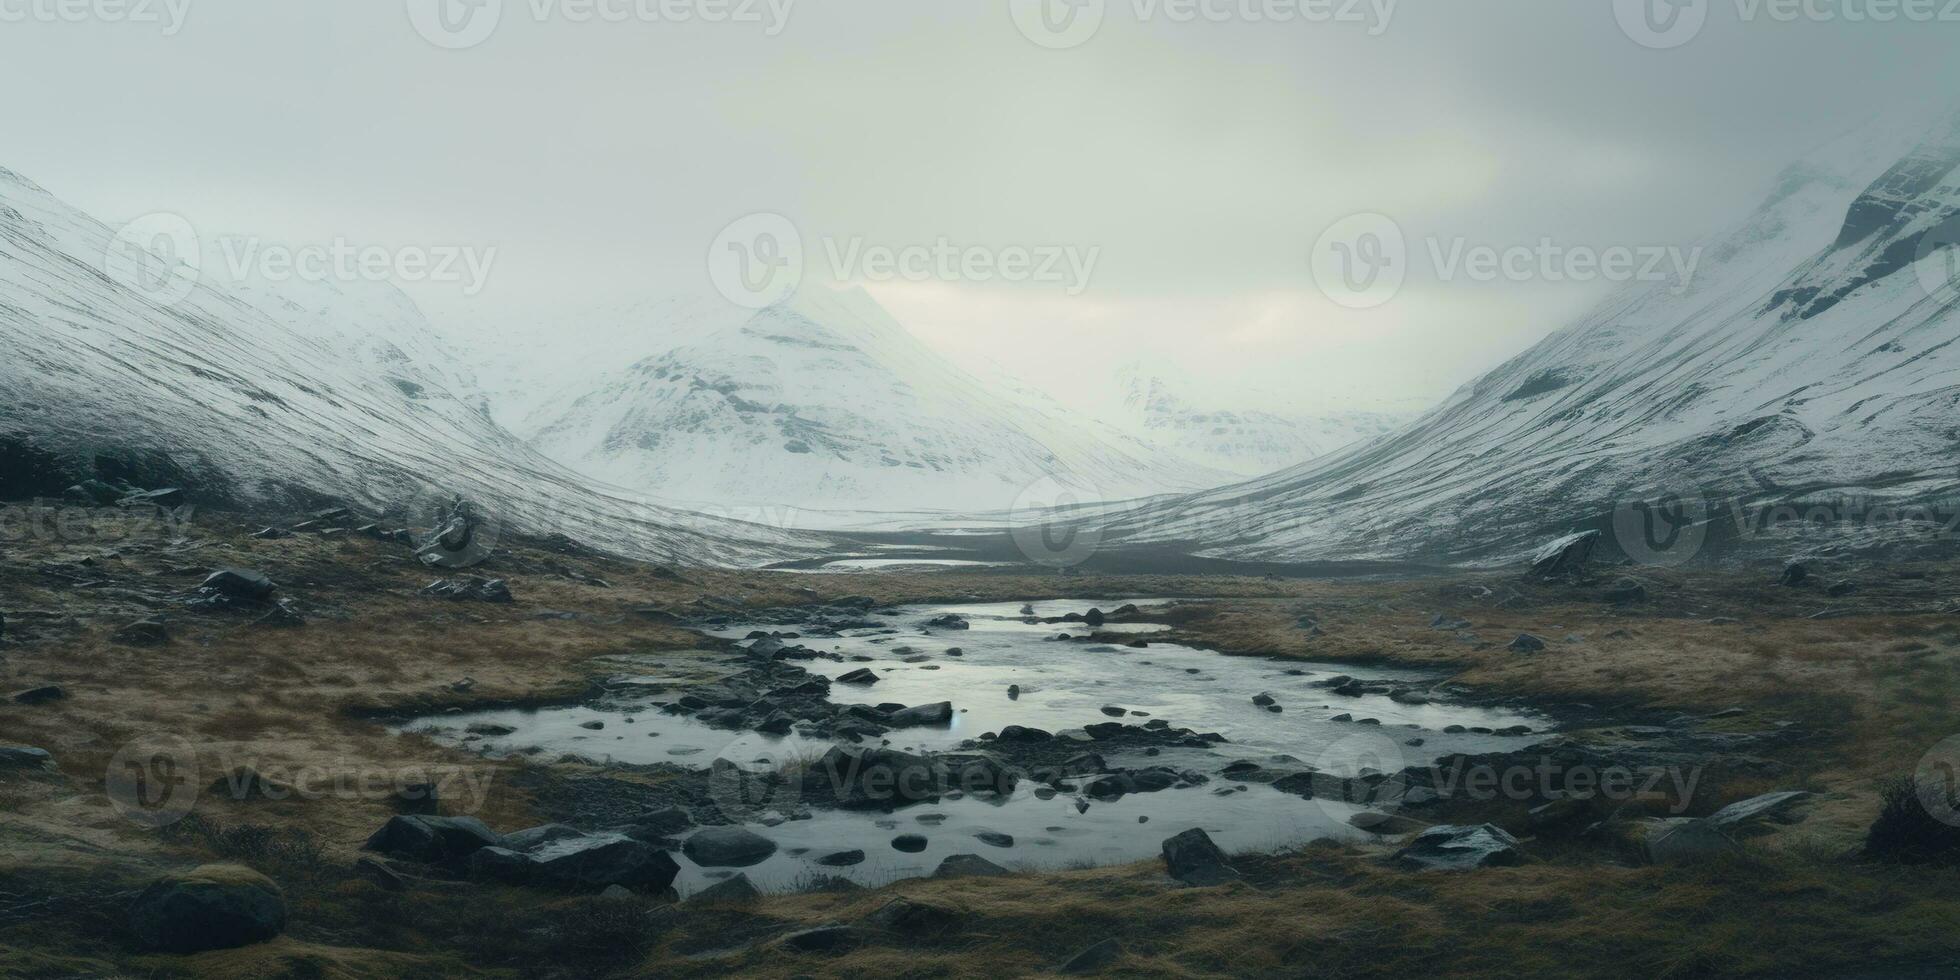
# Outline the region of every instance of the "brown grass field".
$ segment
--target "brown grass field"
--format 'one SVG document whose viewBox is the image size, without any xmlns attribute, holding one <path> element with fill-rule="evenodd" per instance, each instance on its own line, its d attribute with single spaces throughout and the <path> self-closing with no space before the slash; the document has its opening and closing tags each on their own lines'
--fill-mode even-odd
<svg viewBox="0 0 1960 980">
<path fill-rule="evenodd" d="M 1960 566 L 1858 567 L 1861 591 L 1843 603 L 1775 586 L 1774 567 L 1682 572 L 1633 569 L 1656 599 L 1624 610 L 1599 601 L 1595 589 L 1527 584 L 1513 571 L 1403 581 L 939 574 L 842 576 L 659 569 L 521 541 L 475 571 L 506 578 L 520 601 L 508 606 L 440 602 L 415 595 L 433 577 L 400 547 L 353 536 L 255 541 L 244 524 L 203 517 L 182 541 L 8 541 L 0 561 L 0 692 L 58 683 L 68 697 L 43 706 L 0 702 L 0 741 L 45 747 L 61 764 L 59 777 L 0 780 L 0 977 L 1022 976 L 1043 974 L 1095 940 L 1117 938 L 1124 950 L 1111 975 L 1183 977 L 1562 976 L 1944 976 L 1960 958 L 1960 880 L 1951 867 L 1881 864 L 1857 855 L 1885 781 L 1910 771 L 1933 743 L 1960 731 L 1953 709 L 1960 673 Z M 491 791 L 476 815 L 504 831 L 546 822 L 519 771 L 567 768 L 547 761 L 491 761 L 386 730 L 377 713 L 577 699 L 610 654 L 657 651 L 682 670 L 702 638 L 635 613 L 647 607 L 684 611 L 705 595 L 759 607 L 815 602 L 811 592 L 891 601 L 1164 595 L 1214 598 L 1178 617 L 1178 637 L 1231 653 L 1439 667 L 1478 691 L 1652 714 L 1744 709 L 1725 722 L 1745 731 L 1782 723 L 1803 733 L 1773 750 L 1785 773 L 1775 785 L 1730 781 L 1691 802 L 1699 814 L 1752 793 L 1800 787 L 1821 794 L 1808 819 L 1751 841 L 1742 856 L 1689 867 L 1644 866 L 1602 846 L 1527 839 L 1528 865 L 1458 874 L 1414 873 L 1386 866 L 1380 848 L 1318 843 L 1288 854 L 1239 856 L 1245 882 L 1214 888 L 1176 888 L 1158 863 L 990 879 L 910 880 L 872 891 L 771 896 L 756 906 L 674 912 L 649 902 L 560 897 L 512 888 L 430 880 L 407 892 L 387 892 L 351 871 L 360 843 L 393 812 L 386 798 L 265 801 L 201 798 L 193 818 L 158 832 L 119 814 L 103 783 L 119 748 L 136 737 L 169 732 L 196 746 L 204 782 L 233 766 L 336 772 L 466 769 L 489 777 Z M 286 934 L 269 943 L 184 957 L 135 953 L 120 921 L 130 893 L 162 872 L 220 859 L 250 864 L 279 882 L 293 907 Z M 109 636 L 225 565 L 266 571 L 308 616 L 301 629 L 258 628 L 245 619 L 171 613 L 173 642 L 153 648 L 112 643 Z M 766 940 L 791 927 L 850 921 L 896 896 L 947 907 L 960 924 L 940 937 L 873 943 L 839 956 L 791 953 Z M 1435 612 L 1465 614 L 1488 642 L 1472 647 L 1426 625 Z M 1587 640 L 1524 658 L 1504 646 L 1523 632 Z M 1294 623 L 1310 612 L 1325 634 L 1311 637 Z M 1850 609 L 1844 618 L 1807 618 L 1827 606 Z"/>
</svg>

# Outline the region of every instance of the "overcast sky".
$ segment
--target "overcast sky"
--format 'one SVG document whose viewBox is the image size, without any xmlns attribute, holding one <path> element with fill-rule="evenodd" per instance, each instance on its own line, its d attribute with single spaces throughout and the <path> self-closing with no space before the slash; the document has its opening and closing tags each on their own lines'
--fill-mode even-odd
<svg viewBox="0 0 1960 980">
<path fill-rule="evenodd" d="M 805 281 L 857 279 L 927 342 L 962 360 L 990 357 L 1079 405 L 1099 396 L 1115 363 L 1138 358 L 1175 373 L 1200 400 L 1229 406 L 1257 389 L 1328 407 L 1435 399 L 1555 329 L 1610 287 L 1541 281 L 1437 281 L 1429 246 L 1686 247 L 1753 208 L 1777 170 L 1814 144 L 1888 105 L 1960 91 L 1960 22 L 1870 22 L 1888 0 L 1808 0 L 1829 22 L 1772 17 L 1781 0 L 1704 0 L 1669 35 L 1620 24 L 1630 3 L 1599 0 L 1401 0 L 1387 19 L 1367 0 L 1351 5 L 1357 21 L 1326 22 L 1294 0 L 1213 0 L 1209 16 L 1174 18 L 1171 0 L 1116 0 L 1063 17 L 1002 0 L 762 0 L 599 0 L 625 21 L 578 20 L 587 0 L 502 0 L 501 16 L 444 35 L 415 0 L 150 0 L 96 0 L 107 12 L 135 2 L 138 22 L 67 18 L 52 0 L 0 0 L 0 78 L 9 94 L 0 161 L 112 224 L 161 209 L 186 215 L 202 234 L 251 233 L 276 242 L 496 249 L 491 273 L 474 299 L 456 282 L 403 283 L 433 317 L 591 307 L 664 290 L 707 288 L 710 245 L 730 222 L 760 211 L 787 217 L 805 248 Z M 1001 257 L 1018 248 L 1096 258 L 1086 283 L 887 279 L 833 266 L 829 252 L 944 242 Z M 1407 281 L 1385 304 L 1358 310 L 1331 301 L 1314 278 L 1315 242 L 1346 215 L 1389 215 L 1408 240 Z"/>
</svg>

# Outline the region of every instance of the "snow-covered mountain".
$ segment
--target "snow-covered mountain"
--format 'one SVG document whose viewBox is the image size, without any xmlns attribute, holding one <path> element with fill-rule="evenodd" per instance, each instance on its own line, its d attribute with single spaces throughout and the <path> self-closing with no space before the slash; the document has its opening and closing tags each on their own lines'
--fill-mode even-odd
<svg viewBox="0 0 1960 980">
<path fill-rule="evenodd" d="M 807 508 L 806 520 L 852 523 L 851 511 L 985 511 L 1011 508 L 1030 487 L 1050 480 L 1113 500 L 1225 483 L 1228 473 L 1187 460 L 1075 413 L 1027 387 L 998 379 L 984 381 L 958 368 L 911 336 L 861 289 L 834 291 L 808 286 L 789 302 L 734 319 L 724 310 L 674 329 L 695 307 L 662 305 L 639 342 L 678 338 L 676 345 L 575 384 L 539 384 L 560 395 L 514 424 L 544 454 L 600 479 L 680 502 L 717 501 Z M 617 348 L 593 353 L 617 359 Z"/>
<path fill-rule="evenodd" d="M 111 273 L 129 256 L 110 229 L 10 171 L 0 169 L 0 388 L 0 480 L 9 492 L 59 494 L 62 486 L 110 467 L 132 467 L 186 482 L 198 499 L 242 505 L 306 506 L 334 502 L 393 512 L 432 497 L 460 494 L 507 528 L 566 533 L 611 550 L 657 559 L 747 565 L 813 554 L 825 543 L 795 532 L 663 508 L 633 494 L 604 489 L 541 456 L 448 389 L 459 377 L 408 300 L 386 286 L 350 292 L 316 283 L 244 284 L 244 293 L 205 274 L 174 303 Z"/>
<path fill-rule="evenodd" d="M 1258 408 L 1199 407 L 1180 394 L 1177 382 L 1134 363 L 1120 367 L 1116 380 L 1122 391 L 1125 421 L 1143 439 L 1211 468 L 1227 471 L 1241 477 L 1259 476 L 1306 462 L 1346 446 L 1387 433 L 1416 415 L 1414 410 L 1275 411 Z"/>
<path fill-rule="evenodd" d="M 1952 500 L 1960 490 L 1960 311 L 1953 288 L 1929 289 L 1913 259 L 1938 243 L 1960 207 L 1960 117 L 1927 127 L 1874 122 L 1786 170 L 1758 211 L 1709 246 L 1690 289 L 1676 295 L 1671 284 L 1629 287 L 1587 316 L 1455 393 L 1444 404 L 1391 435 L 1267 477 L 1108 518 L 1104 540 L 1181 541 L 1206 554 L 1281 560 L 1335 558 L 1496 559 L 1521 553 L 1551 533 L 1609 526 L 1615 509 L 1665 492 L 1711 504 L 1709 531 L 1719 533 L 1732 505 L 1851 496 L 1896 503 Z"/>
</svg>

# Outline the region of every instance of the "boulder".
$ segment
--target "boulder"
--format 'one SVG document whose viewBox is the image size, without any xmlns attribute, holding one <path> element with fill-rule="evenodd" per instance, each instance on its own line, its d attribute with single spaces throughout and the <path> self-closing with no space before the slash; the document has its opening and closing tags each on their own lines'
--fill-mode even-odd
<svg viewBox="0 0 1960 980">
<path fill-rule="evenodd" d="M 991 831 L 982 831 L 974 834 L 974 837 L 984 843 L 997 848 L 1010 848 L 1014 846 L 1016 840 L 1012 835 Z"/>
<path fill-rule="evenodd" d="M 803 786 L 806 797 L 815 800 L 828 800 L 842 806 L 888 806 L 934 798 L 942 792 L 950 775 L 945 763 L 932 757 L 886 749 L 833 745 L 806 773 Z"/>
<path fill-rule="evenodd" d="M 503 846 L 482 847 L 471 854 L 468 866 L 473 877 L 492 879 L 519 886 L 594 893 L 615 885 L 642 892 L 658 892 L 670 887 L 680 868 L 666 850 L 621 834 L 557 836 L 524 850 Z"/>
<path fill-rule="evenodd" d="M 867 856 L 861 848 L 830 853 L 816 859 L 816 863 L 828 867 L 849 867 L 863 863 Z"/>
<path fill-rule="evenodd" d="M 900 834 L 891 841 L 891 845 L 894 849 L 907 853 L 918 853 L 924 851 L 927 847 L 929 842 L 925 836 L 917 834 Z"/>
<path fill-rule="evenodd" d="M 953 714 L 952 704 L 948 701 L 933 703 L 908 707 L 890 714 L 888 722 L 896 728 L 927 726 L 946 725 L 951 723 Z"/>
<path fill-rule="evenodd" d="M 55 685 L 45 685 L 16 692 L 11 695 L 11 700 L 16 703 L 24 705 L 41 705 L 65 699 L 67 695 L 63 688 Z"/>
<path fill-rule="evenodd" d="M 1417 835 L 1410 843 L 1394 855 L 1394 860 L 1404 865 L 1427 870 L 1461 871 L 1487 867 L 1523 864 L 1524 857 L 1514 837 L 1494 824 L 1476 825 L 1443 825 L 1430 828 Z"/>
<path fill-rule="evenodd" d="M 52 756 L 45 750 L 35 747 L 13 744 L 0 744 L 0 773 L 18 773 L 39 774 L 56 772 L 59 768 Z"/>
<path fill-rule="evenodd" d="M 500 579 L 486 579 L 474 576 L 461 576 L 447 579 L 439 579 L 420 590 L 420 595 L 457 601 L 477 601 L 493 603 L 511 603 L 514 598 L 506 582 Z"/>
<path fill-rule="evenodd" d="M 704 828 L 688 838 L 683 845 L 683 852 L 696 864 L 703 867 L 745 867 L 759 863 L 775 853 L 777 846 L 773 841 L 740 827 L 721 826 Z"/>
<path fill-rule="evenodd" d="M 1418 821 L 1402 816 L 1371 811 L 1361 811 L 1350 816 L 1348 820 L 1349 825 L 1368 833 L 1384 836 L 1397 836 L 1417 832 L 1425 826 Z"/>
<path fill-rule="evenodd" d="M 1430 630 L 1458 631 L 1471 628 L 1472 624 L 1467 620 L 1441 613 L 1437 613 L 1429 623 Z"/>
<path fill-rule="evenodd" d="M 139 946 L 149 950 L 181 954 L 238 947 L 271 940 L 285 929 L 288 913 L 285 897 L 277 885 L 260 873 L 239 865 L 213 864 L 163 878 L 147 886 L 130 905 L 128 927 Z"/>
<path fill-rule="evenodd" d="M 1225 855 L 1201 828 L 1192 828 L 1165 840 L 1162 845 L 1162 856 L 1171 877 L 1188 885 L 1207 886 L 1224 884 L 1238 879 L 1239 875 L 1228 863 Z"/>
<path fill-rule="evenodd" d="M 1778 580 L 1779 585 L 1787 587 L 1799 587 L 1808 580 L 1809 574 L 1807 567 L 1801 563 L 1791 562 L 1785 566 Z"/>
<path fill-rule="evenodd" d="M 477 849 L 502 845 L 502 838 L 474 817 L 445 817 L 425 815 L 399 815 L 393 817 L 364 843 L 363 849 L 427 864 L 460 865 Z"/>
<path fill-rule="evenodd" d="M 205 579 L 200 587 L 234 599 L 256 602 L 267 600 L 276 589 L 276 584 L 268 577 L 258 572 L 229 568 L 214 572 Z"/>
<path fill-rule="evenodd" d="M 1082 620 L 1084 624 L 1092 628 L 1099 628 L 1104 625 L 1106 621 L 1104 613 L 1098 608 L 1092 608 L 1083 615 Z"/>
<path fill-rule="evenodd" d="M 955 630 L 965 630 L 969 628 L 969 623 L 965 618 L 957 614 L 946 614 L 928 621 L 924 625 L 928 628 Z"/>
<path fill-rule="evenodd" d="M 1757 829 L 1761 822 L 1796 823 L 1802 818 L 1796 811 L 1811 800 L 1813 794 L 1803 791 L 1782 791 L 1757 796 L 1725 806 L 1705 819 L 1710 826 L 1731 835 Z"/>
<path fill-rule="evenodd" d="M 936 878 L 981 877 L 995 877 L 1006 876 L 1010 874 L 1008 870 L 992 862 L 973 854 L 959 854 L 949 856 L 943 860 L 932 875 Z"/>
<path fill-rule="evenodd" d="M 894 898 L 859 920 L 859 926 L 911 938 L 933 938 L 956 932 L 963 926 L 964 916 L 959 911 L 945 906 L 902 898 Z"/>
<path fill-rule="evenodd" d="M 875 672 L 868 668 L 861 668 L 842 675 L 837 678 L 840 683 L 868 685 L 877 683 L 880 679 Z"/>
<path fill-rule="evenodd" d="M 711 905 L 736 905 L 751 904 L 761 899 L 761 893 L 745 874 L 738 873 L 690 896 L 685 904 L 690 906 Z"/>
<path fill-rule="evenodd" d="M 1684 820 L 1650 830 L 1645 840 L 1646 855 L 1651 862 L 1658 864 L 1696 864 L 1710 859 L 1740 852 L 1741 847 L 1721 830 L 1705 820 Z"/>
<path fill-rule="evenodd" d="M 1506 648 L 1513 652 L 1520 653 L 1532 653 L 1544 651 L 1547 646 L 1546 641 L 1535 635 L 1527 633 L 1522 633 Z"/>
<path fill-rule="evenodd" d="M 1531 573 L 1542 578 L 1551 578 L 1576 574 L 1590 558 L 1592 553 L 1602 536 L 1598 530 L 1570 534 L 1547 543 L 1534 552 L 1531 561 Z"/>
</svg>

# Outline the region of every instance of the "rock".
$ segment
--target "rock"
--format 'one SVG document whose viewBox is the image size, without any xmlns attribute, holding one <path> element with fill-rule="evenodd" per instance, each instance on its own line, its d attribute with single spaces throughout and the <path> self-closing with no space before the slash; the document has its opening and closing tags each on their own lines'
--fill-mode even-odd
<svg viewBox="0 0 1960 980">
<path fill-rule="evenodd" d="M 667 807 L 645 813 L 614 829 L 637 839 L 655 841 L 687 830 L 695 825 L 689 812 L 679 807 Z"/>
<path fill-rule="evenodd" d="M 215 571 L 205 579 L 200 587 L 231 598 L 255 602 L 263 601 L 269 598 L 276 588 L 276 584 L 268 577 L 258 572 L 229 568 Z"/>
<path fill-rule="evenodd" d="M 1394 860 L 1405 865 L 1427 870 L 1460 871 L 1486 867 L 1518 865 L 1524 860 L 1516 839 L 1496 825 L 1443 825 L 1430 828 L 1417 835 L 1408 845 L 1394 855 Z"/>
<path fill-rule="evenodd" d="M 1252 703 L 1256 706 L 1264 707 L 1274 705 L 1276 701 L 1275 697 L 1269 693 L 1262 692 L 1252 698 Z"/>
<path fill-rule="evenodd" d="M 721 881 L 689 897 L 685 904 L 690 906 L 709 905 L 730 905 L 751 904 L 761 899 L 761 893 L 744 873 L 738 873 L 732 877 Z"/>
<path fill-rule="evenodd" d="M 1081 950 L 1055 968 L 1057 973 L 1068 975 L 1081 975 L 1099 972 L 1115 962 L 1124 955 L 1123 947 L 1114 939 L 1104 939 Z"/>
<path fill-rule="evenodd" d="M 1589 559 L 1601 536 L 1600 531 L 1592 530 L 1570 534 L 1547 543 L 1534 553 L 1531 560 L 1531 573 L 1542 578 L 1551 578 L 1577 573 Z"/>
<path fill-rule="evenodd" d="M 136 646 L 149 646 L 162 645 L 169 642 L 169 636 L 165 621 L 154 617 L 132 623 L 118 629 L 112 637 L 113 641 L 120 644 Z"/>
<path fill-rule="evenodd" d="M 1398 836 L 1416 832 L 1424 828 L 1422 823 L 1402 816 L 1369 811 L 1363 811 L 1351 815 L 1348 820 L 1349 825 L 1369 833 L 1385 836 Z"/>
<path fill-rule="evenodd" d="M 990 831 L 982 831 L 974 834 L 975 838 L 991 846 L 999 848 L 1012 848 L 1015 843 L 1014 837 L 1008 834 Z"/>
<path fill-rule="evenodd" d="M 11 700 L 16 703 L 24 705 L 41 705 L 64 699 L 67 695 L 61 687 L 54 685 L 45 685 L 20 691 L 11 695 Z"/>
<path fill-rule="evenodd" d="M 1846 580 L 1832 583 L 1826 590 L 1827 594 L 1832 597 L 1841 597 L 1849 595 L 1857 590 L 1856 583 Z"/>
<path fill-rule="evenodd" d="M 1808 580 L 1809 574 L 1807 567 L 1801 563 L 1791 562 L 1785 566 L 1778 580 L 1779 585 L 1787 587 L 1798 587 Z"/>
<path fill-rule="evenodd" d="M 424 815 L 399 815 L 393 817 L 364 843 L 363 849 L 424 863 L 457 866 L 480 848 L 500 845 L 503 839 L 474 817 L 444 817 Z"/>
<path fill-rule="evenodd" d="M 1001 729 L 997 737 L 999 741 L 1008 742 L 1039 742 L 1051 740 L 1055 736 L 1051 733 L 1040 729 L 1016 725 L 1008 725 Z"/>
<path fill-rule="evenodd" d="M 0 773 L 21 773 L 40 774 L 57 772 L 59 767 L 49 752 L 40 748 L 15 744 L 0 744 Z"/>
<path fill-rule="evenodd" d="M 1725 806 L 1705 819 L 1710 826 L 1731 835 L 1748 830 L 1765 821 L 1788 824 L 1800 821 L 1801 817 L 1795 811 L 1810 801 L 1813 794 L 1803 791 L 1782 791 L 1757 796 Z"/>
<path fill-rule="evenodd" d="M 870 668 L 861 668 L 849 672 L 838 677 L 837 681 L 841 683 L 865 685 L 876 684 L 880 679 Z"/>
<path fill-rule="evenodd" d="M 892 899 L 858 921 L 860 926 L 912 938 L 926 938 L 943 936 L 960 930 L 965 917 L 958 911 L 949 907 L 901 898 Z"/>
<path fill-rule="evenodd" d="M 288 913 L 285 897 L 277 885 L 262 874 L 240 865 L 212 864 L 158 880 L 144 889 L 131 905 L 128 920 L 130 932 L 140 946 L 150 950 L 182 954 L 238 947 L 271 940 L 284 930 Z"/>
<path fill-rule="evenodd" d="M 1121 707 L 1115 706 L 1104 706 L 1099 710 L 1108 717 L 1123 717 L 1127 715 L 1127 710 Z"/>
<path fill-rule="evenodd" d="M 902 852 L 912 853 L 922 852 L 928 845 L 928 839 L 922 835 L 914 834 L 903 834 L 894 838 L 890 843 L 893 848 Z"/>
<path fill-rule="evenodd" d="M 253 538 L 261 540 L 279 540 L 291 537 L 291 532 L 277 527 L 268 526 L 253 534 Z"/>
<path fill-rule="evenodd" d="M 1084 624 L 1092 628 L 1099 628 L 1104 625 L 1106 621 L 1104 613 L 1098 608 L 1092 608 L 1083 615 L 1082 620 Z"/>
<path fill-rule="evenodd" d="M 957 614 L 946 614 L 928 621 L 924 625 L 928 628 L 932 628 L 952 630 L 965 630 L 969 628 L 969 623 L 965 618 Z"/>
<path fill-rule="evenodd" d="M 1739 853 L 1742 848 L 1734 840 L 1705 820 L 1686 820 L 1651 831 L 1645 841 L 1645 850 L 1649 861 L 1658 864 L 1694 864 L 1725 855 Z"/>
<path fill-rule="evenodd" d="M 666 850 L 620 833 L 556 837 L 523 851 L 499 845 L 477 849 L 468 859 L 472 877 L 492 879 L 519 886 L 594 893 L 615 885 L 642 892 L 660 892 L 670 887 L 680 867 Z"/>
<path fill-rule="evenodd" d="M 874 934 L 869 930 L 834 923 L 787 934 L 778 942 L 783 948 L 796 952 L 825 953 L 837 953 L 853 948 L 869 940 Z"/>
<path fill-rule="evenodd" d="M 516 729 L 511 726 L 492 723 L 473 723 L 465 728 L 466 733 L 480 735 L 488 737 L 501 737 L 510 735 L 515 733 Z"/>
<path fill-rule="evenodd" d="M 420 595 L 457 601 L 477 601 L 493 603 L 511 603 L 514 598 L 506 582 L 500 579 L 486 579 L 474 576 L 461 576 L 455 578 L 439 579 L 422 589 Z"/>
<path fill-rule="evenodd" d="M 829 867 L 849 867 L 863 863 L 866 858 L 865 851 L 858 849 L 840 851 L 825 855 L 817 859 L 815 863 Z"/>
<path fill-rule="evenodd" d="M 1648 601 L 1648 593 L 1644 585 L 1637 581 L 1629 578 L 1621 578 L 1601 596 L 1605 601 L 1618 605 L 1636 604 Z"/>
<path fill-rule="evenodd" d="M 605 727 L 605 722 L 598 720 L 594 720 L 580 723 L 579 728 L 587 730 L 603 730 Z"/>
<path fill-rule="evenodd" d="M 1162 845 L 1162 856 L 1171 877 L 1188 885 L 1207 886 L 1224 884 L 1238 879 L 1239 875 L 1229 864 L 1224 854 L 1201 828 L 1192 828 L 1165 840 Z"/>
<path fill-rule="evenodd" d="M 932 875 L 936 878 L 976 877 L 993 877 L 1006 876 L 1011 873 L 1006 869 L 977 855 L 969 854 L 950 855 L 944 859 Z"/>
<path fill-rule="evenodd" d="M 740 827 L 720 826 L 700 829 L 683 843 L 683 851 L 694 863 L 703 867 L 745 867 L 759 863 L 775 853 L 777 846 L 773 841 Z"/>
<path fill-rule="evenodd" d="M 890 725 L 897 728 L 940 725 L 951 724 L 953 713 L 952 704 L 948 701 L 908 707 L 890 714 L 888 721 Z"/>
<path fill-rule="evenodd" d="M 1506 648 L 1513 652 L 1522 653 L 1532 653 L 1544 651 L 1547 645 L 1543 639 L 1535 635 L 1527 633 L 1522 633 Z"/>
<path fill-rule="evenodd" d="M 510 850 L 525 852 L 532 852 L 550 843 L 560 840 L 585 836 L 584 832 L 564 824 L 547 824 L 504 835 L 500 846 Z"/>
</svg>

